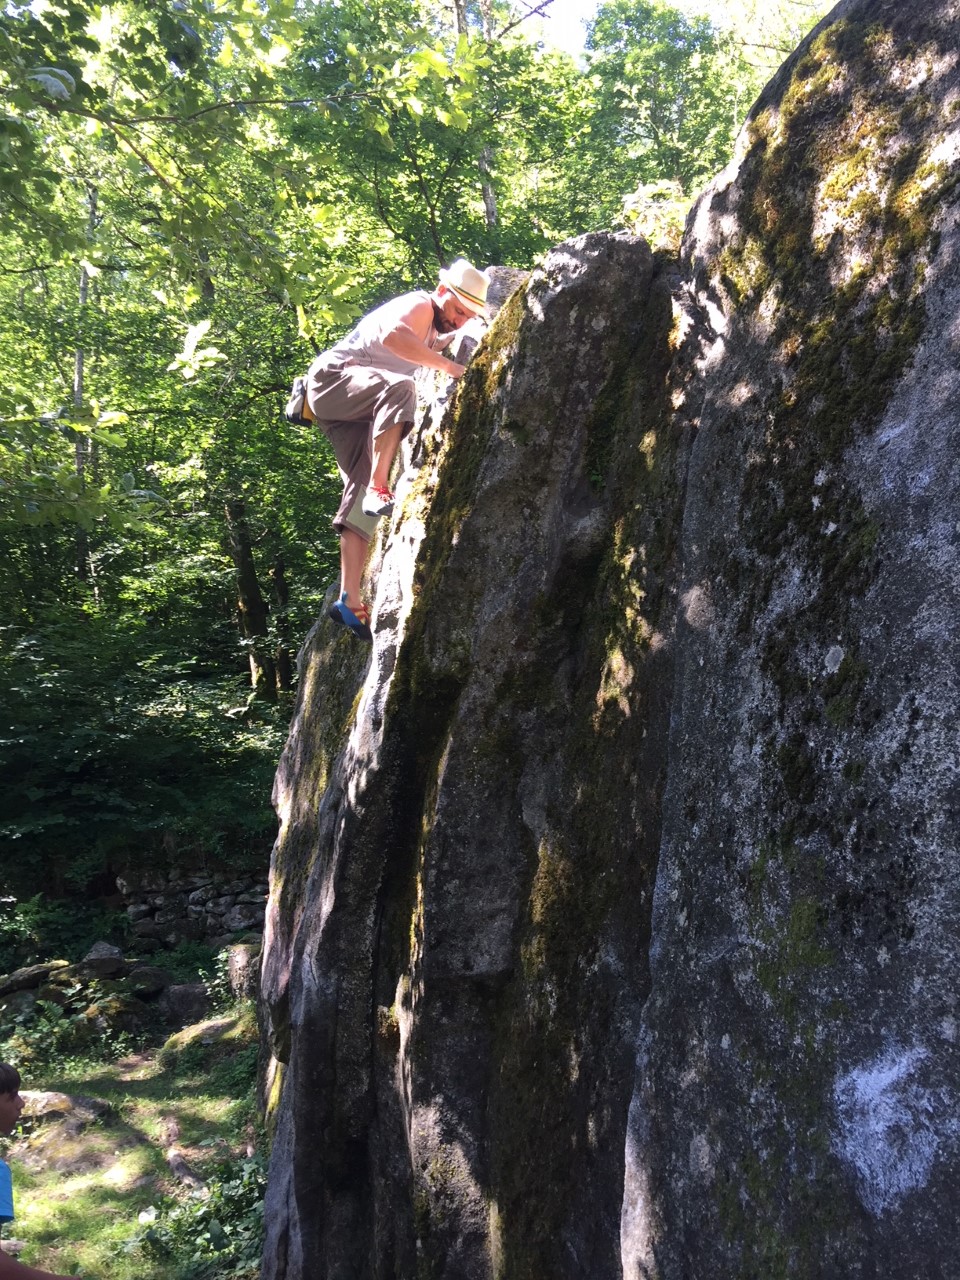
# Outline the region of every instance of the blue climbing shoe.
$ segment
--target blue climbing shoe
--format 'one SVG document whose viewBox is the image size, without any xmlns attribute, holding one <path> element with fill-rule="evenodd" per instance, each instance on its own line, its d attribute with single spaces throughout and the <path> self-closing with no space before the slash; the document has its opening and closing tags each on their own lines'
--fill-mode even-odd
<svg viewBox="0 0 960 1280">
<path fill-rule="evenodd" d="M 339 599 L 328 610 L 328 616 L 333 622 L 346 628 L 359 639 L 368 642 L 372 641 L 372 632 L 369 624 L 370 620 L 369 609 L 362 603 L 358 604 L 354 609 L 347 605 L 347 595 L 345 591 Z"/>
</svg>

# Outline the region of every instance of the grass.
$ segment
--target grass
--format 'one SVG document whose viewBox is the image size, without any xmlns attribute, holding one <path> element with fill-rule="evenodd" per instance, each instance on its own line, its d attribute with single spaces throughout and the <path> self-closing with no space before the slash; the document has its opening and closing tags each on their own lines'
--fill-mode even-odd
<svg viewBox="0 0 960 1280">
<path fill-rule="evenodd" d="M 79 1058 L 63 1061 L 24 1080 L 24 1090 L 51 1090 L 108 1103 L 104 1116 L 80 1127 L 73 1118 L 25 1119 L 5 1154 L 13 1171 L 17 1218 L 4 1233 L 24 1242 L 20 1260 L 55 1273 L 95 1276 L 102 1280 L 252 1280 L 258 1273 L 262 1146 L 254 1100 L 257 1031 L 253 1007 L 246 1003 L 171 1036 L 163 1045 L 110 1062 Z M 176 1178 L 166 1158 L 172 1148 L 208 1186 L 201 1193 Z"/>
</svg>

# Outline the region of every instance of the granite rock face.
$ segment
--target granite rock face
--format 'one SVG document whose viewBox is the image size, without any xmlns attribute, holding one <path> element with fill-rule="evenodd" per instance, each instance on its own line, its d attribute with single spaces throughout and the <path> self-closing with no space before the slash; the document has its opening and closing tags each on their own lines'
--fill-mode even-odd
<svg viewBox="0 0 960 1280">
<path fill-rule="evenodd" d="M 740 161 L 699 202 L 685 238 L 685 276 L 716 319 L 717 339 L 704 370 L 706 401 L 691 463 L 685 511 L 674 717 L 653 923 L 652 970 L 630 1126 L 624 1226 L 626 1276 L 907 1276 L 960 1274 L 960 1227 L 953 1209 L 960 1158 L 956 971 L 960 941 L 958 737 L 960 561 L 960 290 L 956 179 L 960 142 L 957 5 L 936 3 L 917 11 L 878 2 L 841 5 L 766 88 L 746 128 Z"/>
<path fill-rule="evenodd" d="M 670 283 L 640 239 L 597 234 L 558 248 L 502 309 L 457 392 L 455 407 L 421 442 L 419 468 L 406 478 L 378 576 L 374 651 L 354 708 L 361 658 L 320 623 L 303 655 L 304 693 L 275 789 L 282 826 L 275 856 L 261 990 L 281 1071 L 270 1083 L 278 1102 L 265 1276 L 616 1275 L 625 1126 L 645 968 L 643 918 L 649 911 L 671 680 L 660 620 L 673 618 L 668 583 L 683 483 L 664 467 L 656 507 L 672 512 L 661 528 L 637 495 L 650 480 L 661 429 L 671 313 Z M 644 418 L 650 424 L 642 447 L 632 428 Z"/>
<path fill-rule="evenodd" d="M 787 62 L 751 112 L 735 161 L 696 204 L 677 267 L 626 235 L 591 235 L 558 247 L 504 305 L 449 405 L 415 433 L 395 516 L 377 551 L 373 652 L 319 623 L 302 653 L 300 701 L 274 790 L 281 827 L 273 862 L 260 998 L 271 1057 L 263 1085 L 275 1135 L 268 1198 L 264 1280 L 574 1280 L 960 1275 L 957 995 L 960 516 L 960 287 L 956 173 L 960 140 L 960 13 L 953 3 L 843 2 Z"/>
</svg>

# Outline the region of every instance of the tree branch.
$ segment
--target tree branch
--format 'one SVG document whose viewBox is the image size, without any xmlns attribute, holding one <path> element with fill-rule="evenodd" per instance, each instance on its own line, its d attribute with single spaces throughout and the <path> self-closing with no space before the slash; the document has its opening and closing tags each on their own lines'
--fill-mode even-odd
<svg viewBox="0 0 960 1280">
<path fill-rule="evenodd" d="M 189 114 L 167 114 L 136 116 L 112 116 L 64 103 L 46 100 L 40 105 L 53 114 L 69 114 L 96 120 L 110 128 L 114 125 L 131 126 L 165 124 L 183 125 L 191 123 L 214 112 L 254 106 L 311 107 L 323 104 L 332 107 L 341 105 L 345 101 L 369 99 L 370 94 L 357 92 L 338 98 L 304 98 L 300 99 L 268 98 L 230 99 L 209 105 Z M 543 0 L 546 5 L 553 0 Z"/>
<path fill-rule="evenodd" d="M 541 2 L 531 7 L 525 12 L 507 24 L 496 33 L 494 39 L 499 40 L 510 31 L 528 18 L 535 16 L 544 16 L 545 12 L 553 2 L 553 0 L 539 0 Z"/>
</svg>

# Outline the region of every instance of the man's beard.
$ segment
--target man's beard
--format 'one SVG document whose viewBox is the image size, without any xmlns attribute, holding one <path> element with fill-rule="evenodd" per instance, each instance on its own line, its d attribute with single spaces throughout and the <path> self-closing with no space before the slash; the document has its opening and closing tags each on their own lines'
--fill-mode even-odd
<svg viewBox="0 0 960 1280">
<path fill-rule="evenodd" d="M 433 300 L 434 322 L 434 326 L 439 334 L 445 334 L 454 331 L 457 327 L 455 323 L 447 318 L 438 304 Z"/>
</svg>

